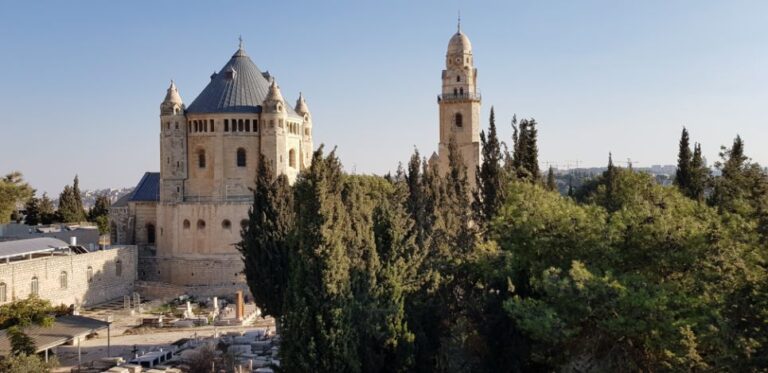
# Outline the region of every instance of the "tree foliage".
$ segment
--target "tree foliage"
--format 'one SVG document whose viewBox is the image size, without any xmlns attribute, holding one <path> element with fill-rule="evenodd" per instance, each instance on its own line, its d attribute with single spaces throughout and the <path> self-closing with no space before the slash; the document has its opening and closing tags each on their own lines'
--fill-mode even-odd
<svg viewBox="0 0 768 373">
<path fill-rule="evenodd" d="M 14 354 L 22 354 L 33 355 L 36 351 L 36 347 L 33 340 L 26 335 L 23 330 L 26 327 L 32 325 L 39 325 L 47 327 L 52 325 L 56 314 L 63 312 L 61 308 L 52 307 L 50 302 L 33 296 L 29 298 L 8 303 L 0 306 L 0 329 L 6 329 L 8 336 L 10 340 L 11 348 Z"/>
<path fill-rule="evenodd" d="M 86 221 L 86 215 L 83 206 L 79 188 L 79 179 L 76 175 L 72 186 L 66 185 L 60 195 L 59 202 L 58 214 L 61 220 L 66 223 L 81 222 Z"/>
<path fill-rule="evenodd" d="M 46 363 L 40 356 L 33 354 L 19 354 L 5 357 L 0 360 L 0 371 L 7 373 L 46 373 L 51 372 L 51 369 L 56 367 L 59 365 L 55 357 L 53 357 Z"/>
<path fill-rule="evenodd" d="M 11 172 L 0 179 L 0 224 L 7 223 L 11 220 L 11 216 L 17 211 L 17 204 L 25 202 L 34 196 L 34 190 L 24 181 L 21 172 Z"/>
<path fill-rule="evenodd" d="M 686 187 L 664 187 L 648 174 L 615 166 L 610 153 L 606 171 L 565 196 L 539 178 L 532 179 L 535 124 L 522 120 L 513 138 L 514 150 L 503 154 L 493 129 L 483 134 L 483 163 L 477 173 L 478 191 L 469 190 L 466 169 L 454 141 L 449 142 L 449 169 L 441 171 L 414 152 L 406 167 L 387 177 L 346 175 L 334 153 L 315 152 L 311 166 L 301 172 L 294 186 L 278 186 L 265 175 L 257 183 L 251 228 L 243 231 L 244 257 L 253 256 L 252 268 L 287 266 L 281 273 L 247 271 L 250 282 L 267 284 L 285 280 L 284 293 L 271 299 L 282 308 L 282 368 L 288 371 L 421 371 L 425 372 L 514 371 L 760 371 L 768 369 L 768 296 L 768 245 L 768 175 L 744 155 L 744 144 L 738 136 L 718 164 L 723 176 L 711 177 L 704 164 L 700 145 L 693 145 Z M 269 246 L 281 255 L 252 255 Z M 273 223 L 292 215 L 283 231 Z M 285 210 L 285 214 L 263 212 L 272 209 Z M 261 221 L 253 214 L 262 210 Z"/>
<path fill-rule="evenodd" d="M 246 277 L 255 300 L 265 315 L 269 315 L 279 320 L 283 313 L 283 303 L 288 282 L 289 264 L 289 254 L 292 247 L 291 236 L 294 224 L 293 193 L 285 176 L 281 175 L 275 178 L 268 162 L 260 154 L 256 182 L 253 192 L 254 202 L 249 212 L 248 225 L 243 228 L 241 241 L 238 246 L 244 260 Z"/>
</svg>

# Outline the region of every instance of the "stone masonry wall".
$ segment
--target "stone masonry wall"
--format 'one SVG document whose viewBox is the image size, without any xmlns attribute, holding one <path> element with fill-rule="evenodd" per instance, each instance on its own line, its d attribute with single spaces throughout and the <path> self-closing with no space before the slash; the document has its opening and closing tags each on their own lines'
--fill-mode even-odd
<svg viewBox="0 0 768 373">
<path fill-rule="evenodd" d="M 32 281 L 36 276 L 38 284 L 38 294 L 41 298 L 50 300 L 54 305 L 61 304 L 83 306 L 92 306 L 132 294 L 136 280 L 138 259 L 136 246 L 112 247 L 114 249 L 74 255 L 45 257 L 0 264 L 0 286 L 6 285 L 6 296 L 4 301 L 0 297 L 0 304 L 29 297 L 32 287 Z M 65 285 L 61 279 L 66 276 Z"/>
</svg>

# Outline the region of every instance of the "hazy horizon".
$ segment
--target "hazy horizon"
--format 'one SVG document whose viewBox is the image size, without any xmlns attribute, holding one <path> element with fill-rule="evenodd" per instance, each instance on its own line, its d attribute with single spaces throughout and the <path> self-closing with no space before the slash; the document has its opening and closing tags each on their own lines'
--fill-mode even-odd
<svg viewBox="0 0 768 373">
<path fill-rule="evenodd" d="M 447 42 L 456 29 L 456 11 L 461 8 L 463 30 L 471 39 L 482 99 L 481 122 L 485 128 L 490 108 L 494 105 L 501 138 L 507 142 L 511 135 L 510 118 L 535 117 L 539 125 L 539 159 L 543 165 L 601 167 L 611 151 L 617 164 L 631 158 L 636 167 L 675 163 L 680 130 L 685 125 L 712 165 L 721 145 L 729 145 L 738 133 L 745 139 L 746 154 L 762 164 L 768 163 L 768 133 L 763 127 L 768 116 L 768 3 L 756 1 L 698 1 L 623 3 L 600 1 L 530 3 L 486 1 L 479 2 L 399 1 L 382 3 L 343 1 L 323 2 L 195 4 L 176 2 L 102 3 L 5 4 L 0 19 L 0 46 L 7 56 L 0 61 L 0 108 L 4 114 L 0 174 L 18 170 L 38 192 L 56 196 L 78 173 L 83 189 L 135 186 L 145 171 L 159 170 L 159 106 L 170 80 L 174 79 L 187 106 L 237 49 L 237 37 L 242 34 L 247 52 L 260 69 L 274 74 L 287 101 L 293 103 L 301 90 L 313 115 L 315 144 L 337 149 L 347 171 L 384 174 L 407 161 L 416 146 L 424 157 L 435 151 L 438 139 L 438 109 L 436 101 Z"/>
</svg>

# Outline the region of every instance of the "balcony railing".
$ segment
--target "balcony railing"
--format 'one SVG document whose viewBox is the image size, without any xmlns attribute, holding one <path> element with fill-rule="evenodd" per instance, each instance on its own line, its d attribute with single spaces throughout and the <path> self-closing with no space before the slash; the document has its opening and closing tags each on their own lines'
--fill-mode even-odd
<svg viewBox="0 0 768 373">
<path fill-rule="evenodd" d="M 436 96 L 438 102 L 445 101 L 481 101 L 481 93 L 457 93 L 453 94 L 449 93 Z"/>
</svg>

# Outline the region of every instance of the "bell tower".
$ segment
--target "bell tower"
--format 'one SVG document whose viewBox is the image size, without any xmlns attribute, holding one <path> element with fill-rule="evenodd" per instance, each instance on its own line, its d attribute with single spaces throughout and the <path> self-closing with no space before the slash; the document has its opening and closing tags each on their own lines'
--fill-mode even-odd
<svg viewBox="0 0 768 373">
<path fill-rule="evenodd" d="M 161 115 L 160 148 L 161 160 L 160 175 L 161 181 L 160 202 L 180 202 L 183 198 L 184 180 L 187 176 L 186 153 L 187 144 L 186 140 L 187 128 L 187 123 L 185 115 L 185 107 L 175 84 L 172 80 L 165 98 L 161 105 Z"/>
<path fill-rule="evenodd" d="M 454 139 L 466 166 L 469 184 L 474 187 L 476 170 L 480 163 L 480 135 L 479 114 L 481 102 L 481 97 L 477 89 L 477 70 L 474 66 L 471 44 L 469 38 L 461 31 L 460 22 L 457 31 L 450 39 L 446 55 L 446 65 L 442 73 L 442 93 L 438 96 L 440 127 L 440 134 L 438 155 L 440 172 L 447 172 L 449 168 L 448 153 L 448 147 L 452 137 Z"/>
</svg>

